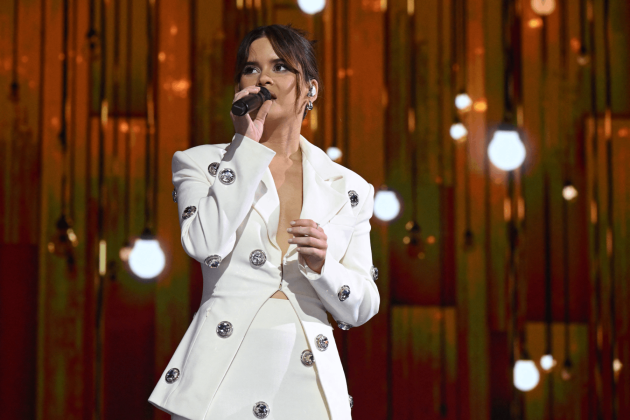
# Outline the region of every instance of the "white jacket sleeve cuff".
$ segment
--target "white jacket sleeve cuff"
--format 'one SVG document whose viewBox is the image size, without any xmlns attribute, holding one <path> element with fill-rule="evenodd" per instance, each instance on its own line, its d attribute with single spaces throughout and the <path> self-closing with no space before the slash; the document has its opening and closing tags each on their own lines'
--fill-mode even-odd
<svg viewBox="0 0 630 420">
<path fill-rule="evenodd" d="M 302 254 L 298 254 L 298 267 L 302 274 L 309 280 L 313 281 L 317 280 L 322 277 L 325 273 L 326 261 L 321 269 L 321 273 L 318 273 L 311 269 L 305 261 Z"/>
</svg>

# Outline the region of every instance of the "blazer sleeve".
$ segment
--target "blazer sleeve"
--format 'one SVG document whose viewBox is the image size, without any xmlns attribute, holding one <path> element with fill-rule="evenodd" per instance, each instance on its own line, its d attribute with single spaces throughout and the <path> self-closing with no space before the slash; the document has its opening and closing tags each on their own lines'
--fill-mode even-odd
<svg viewBox="0 0 630 420">
<path fill-rule="evenodd" d="M 369 221 L 373 215 L 374 191 L 373 184 L 369 184 L 369 192 L 357 216 L 358 220 L 354 230 L 346 252 L 340 261 L 327 257 L 320 273 L 316 273 L 305 264 L 302 254 L 298 258 L 298 266 L 303 275 L 309 280 L 328 311 L 332 314 L 336 321 L 341 321 L 354 327 L 362 325 L 374 316 L 378 311 L 380 303 L 380 296 L 372 275 L 373 264 L 370 237 L 371 226 Z M 349 287 L 350 293 L 344 301 L 340 299 L 339 293 L 344 287 Z"/>
<path fill-rule="evenodd" d="M 179 151 L 174 154 L 172 162 L 172 180 L 176 190 L 181 231 L 181 242 L 186 254 L 200 262 L 204 262 L 210 255 L 217 255 L 223 259 L 232 251 L 236 238 L 236 231 L 251 208 L 257 188 L 267 168 L 276 152 L 247 137 L 236 134 L 219 165 L 215 177 L 208 177 L 205 170 L 191 157 L 189 151 Z M 223 183 L 218 179 L 224 169 L 230 169 L 236 174 L 232 183 Z"/>
</svg>

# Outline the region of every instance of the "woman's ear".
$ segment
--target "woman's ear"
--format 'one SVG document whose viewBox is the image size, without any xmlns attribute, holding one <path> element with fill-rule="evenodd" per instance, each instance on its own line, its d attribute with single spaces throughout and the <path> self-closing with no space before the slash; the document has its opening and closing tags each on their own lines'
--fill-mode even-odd
<svg viewBox="0 0 630 420">
<path fill-rule="evenodd" d="M 317 80 L 313 79 L 310 80 L 310 81 L 308 93 L 306 94 L 311 94 L 314 96 L 308 96 L 309 100 L 314 103 L 318 96 L 319 90 L 319 86 Z"/>
</svg>

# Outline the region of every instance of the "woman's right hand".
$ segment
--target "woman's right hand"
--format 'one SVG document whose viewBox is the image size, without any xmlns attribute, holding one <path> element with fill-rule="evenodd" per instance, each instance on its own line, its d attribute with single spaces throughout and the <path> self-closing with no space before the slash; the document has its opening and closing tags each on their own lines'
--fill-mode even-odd
<svg viewBox="0 0 630 420">
<path fill-rule="evenodd" d="M 230 111 L 236 133 L 240 134 L 259 142 L 263 132 L 263 128 L 266 117 L 273 103 L 272 99 L 264 102 L 262 106 L 258 109 L 256 117 L 253 121 L 248 113 L 243 116 L 236 116 Z M 255 94 L 260 91 L 260 87 L 256 86 L 249 86 L 237 93 L 235 95 L 233 103 L 245 96 L 249 94 Z"/>
</svg>

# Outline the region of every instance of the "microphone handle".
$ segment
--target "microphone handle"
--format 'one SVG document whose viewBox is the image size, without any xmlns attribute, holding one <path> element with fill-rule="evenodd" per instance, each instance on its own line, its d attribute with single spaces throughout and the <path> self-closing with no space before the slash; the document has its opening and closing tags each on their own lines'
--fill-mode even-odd
<svg viewBox="0 0 630 420">
<path fill-rule="evenodd" d="M 267 89 L 262 86 L 257 94 L 249 94 L 242 98 L 236 101 L 232 106 L 232 113 L 237 116 L 242 116 L 255 110 L 261 107 L 264 102 L 271 99 L 271 95 Z"/>
</svg>

